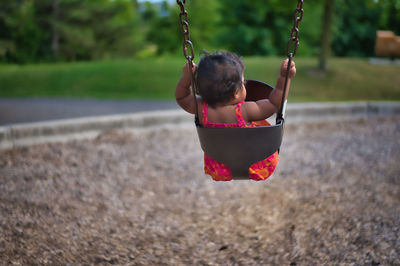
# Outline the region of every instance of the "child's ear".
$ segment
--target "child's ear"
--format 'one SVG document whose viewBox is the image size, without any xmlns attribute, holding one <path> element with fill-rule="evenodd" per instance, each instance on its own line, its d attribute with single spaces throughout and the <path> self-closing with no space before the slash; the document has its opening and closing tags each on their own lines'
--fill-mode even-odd
<svg viewBox="0 0 400 266">
<path fill-rule="evenodd" d="M 240 96 L 240 90 L 236 90 L 236 92 L 235 92 L 233 97 L 235 98 L 233 99 L 238 99 Z"/>
<path fill-rule="evenodd" d="M 245 88 L 243 84 L 241 88 L 240 86 L 240 89 L 237 89 L 234 94 L 234 98 L 237 99 L 241 97 L 242 91 L 243 90 L 245 90 Z"/>
</svg>

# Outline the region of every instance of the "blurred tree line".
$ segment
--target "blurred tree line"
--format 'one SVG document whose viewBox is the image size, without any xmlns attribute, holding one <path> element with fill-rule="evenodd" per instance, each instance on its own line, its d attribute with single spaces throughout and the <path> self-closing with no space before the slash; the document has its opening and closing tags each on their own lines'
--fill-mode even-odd
<svg viewBox="0 0 400 266">
<path fill-rule="evenodd" d="M 58 61 L 89 60 L 131 55 L 138 51 L 144 39 L 139 33 L 139 23 L 140 19 L 136 1 L 118 0 L 15 0 L 0 0 L 0 55 L 1 61 L 22 63 L 44 61 Z"/>
<path fill-rule="evenodd" d="M 182 35 L 179 20 L 179 11 L 175 1 L 168 1 L 153 3 L 146 1 L 128 0 L 0 0 L 0 61 L 5 62 L 21 63 L 59 61 L 94 60 L 111 58 L 156 56 L 163 54 L 180 54 L 182 47 Z M 186 0 L 186 6 L 189 13 L 190 32 L 197 53 L 202 49 L 210 50 L 225 49 L 236 52 L 241 55 L 284 55 L 293 22 L 293 14 L 297 0 Z M 305 14 L 300 26 L 301 55 L 310 56 L 318 56 L 321 50 L 321 37 L 324 31 L 329 31 L 329 46 L 334 56 L 374 56 L 376 30 L 391 30 L 400 35 L 400 0 L 334 0 L 332 26 L 324 29 L 324 0 L 305 0 L 304 4 Z"/>
</svg>

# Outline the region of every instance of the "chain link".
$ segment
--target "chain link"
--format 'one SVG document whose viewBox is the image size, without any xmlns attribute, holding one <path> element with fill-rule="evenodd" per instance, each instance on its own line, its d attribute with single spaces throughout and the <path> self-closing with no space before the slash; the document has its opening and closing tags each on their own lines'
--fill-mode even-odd
<svg viewBox="0 0 400 266">
<path fill-rule="evenodd" d="M 193 43 L 191 42 L 189 30 L 188 15 L 187 11 L 185 10 L 185 6 L 186 0 L 177 0 L 177 4 L 178 4 L 180 8 L 180 12 L 179 17 L 182 28 L 183 40 L 183 56 L 187 59 L 189 66 L 190 70 L 192 70 L 194 66 L 193 59 L 194 61 L 194 54 Z M 194 103 L 195 109 L 195 122 L 197 126 L 201 126 L 198 113 L 199 113 L 196 97 L 197 88 L 193 71 L 191 71 L 191 88 L 193 96 Z"/>
<path fill-rule="evenodd" d="M 303 17 L 303 12 L 304 14 L 303 7 L 303 0 L 298 0 L 297 7 L 294 12 L 294 24 L 292 29 L 291 32 L 290 38 L 287 45 L 287 56 L 289 57 L 291 53 L 293 57 L 295 56 L 299 45 L 299 41 L 298 37 L 299 33 L 299 24 Z M 291 47 L 294 46 L 293 48 Z"/>
<path fill-rule="evenodd" d="M 291 31 L 290 38 L 287 45 L 287 51 L 288 63 L 286 71 L 284 86 L 282 95 L 281 104 L 276 116 L 276 124 L 283 123 L 284 119 L 285 97 L 288 85 L 289 74 L 293 57 L 295 56 L 299 45 L 298 34 L 299 36 L 299 24 L 303 17 L 303 0 L 298 0 L 297 7 L 294 12 L 293 16 L 294 18 L 294 22 L 293 27 Z"/>
<path fill-rule="evenodd" d="M 192 64 L 191 61 L 193 61 L 194 57 L 194 53 L 193 44 L 191 41 L 190 36 L 188 18 L 188 14 L 186 10 L 185 9 L 185 4 L 186 0 L 177 0 L 177 4 L 178 4 L 180 8 L 180 12 L 179 16 L 181 25 L 182 26 L 183 42 L 183 53 L 184 57 L 188 60 L 188 62 Z"/>
</svg>

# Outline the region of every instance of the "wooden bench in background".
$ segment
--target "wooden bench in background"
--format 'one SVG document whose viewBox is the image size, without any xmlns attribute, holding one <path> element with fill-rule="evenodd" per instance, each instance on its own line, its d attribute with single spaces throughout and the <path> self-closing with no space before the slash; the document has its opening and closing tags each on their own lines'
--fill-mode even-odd
<svg viewBox="0 0 400 266">
<path fill-rule="evenodd" d="M 389 57 L 393 59 L 396 58 L 400 58 L 400 37 L 395 35 L 393 32 L 389 31 L 377 31 L 376 45 L 375 50 L 377 56 L 382 57 Z"/>
</svg>

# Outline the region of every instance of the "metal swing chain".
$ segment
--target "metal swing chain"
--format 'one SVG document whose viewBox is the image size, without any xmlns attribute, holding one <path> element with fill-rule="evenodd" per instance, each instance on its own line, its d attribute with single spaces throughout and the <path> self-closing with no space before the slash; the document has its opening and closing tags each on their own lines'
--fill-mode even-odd
<svg viewBox="0 0 400 266">
<path fill-rule="evenodd" d="M 303 0 L 298 0 L 297 7 L 294 12 L 294 24 L 292 29 L 291 32 L 290 38 L 287 45 L 287 55 L 289 58 L 291 52 L 292 56 L 293 58 L 296 54 L 299 44 L 298 36 L 299 34 L 299 24 L 303 17 L 303 12 L 304 14 L 303 7 Z M 290 52 L 292 44 L 294 44 L 294 46 L 293 50 L 294 51 Z"/>
<path fill-rule="evenodd" d="M 190 68 L 191 78 L 191 84 L 192 92 L 194 100 L 195 108 L 195 121 L 196 125 L 200 126 L 198 115 L 198 107 L 196 97 L 196 88 L 195 77 L 193 71 L 192 72 L 193 67 L 194 51 L 193 47 L 193 43 L 191 42 L 189 30 L 188 15 L 187 11 L 185 10 L 185 6 L 186 0 L 178 0 L 176 1 L 180 8 L 180 15 L 179 13 L 180 22 L 182 27 L 183 41 L 183 54 L 185 58 L 186 58 Z M 190 55 L 189 53 L 190 50 Z"/>
<path fill-rule="evenodd" d="M 298 0 L 297 7 L 294 12 L 294 20 L 293 29 L 292 27 L 290 38 L 287 44 L 287 50 L 288 63 L 286 71 L 285 79 L 284 88 L 281 101 L 281 105 L 277 114 L 276 120 L 276 124 L 283 122 L 284 122 L 283 111 L 285 103 L 285 97 L 287 89 L 290 69 L 293 57 L 295 56 L 299 45 L 299 41 L 298 37 L 299 33 L 299 24 L 303 17 L 304 10 L 303 9 L 303 0 Z M 292 47 L 293 45 L 293 49 L 291 49 Z"/>
</svg>

